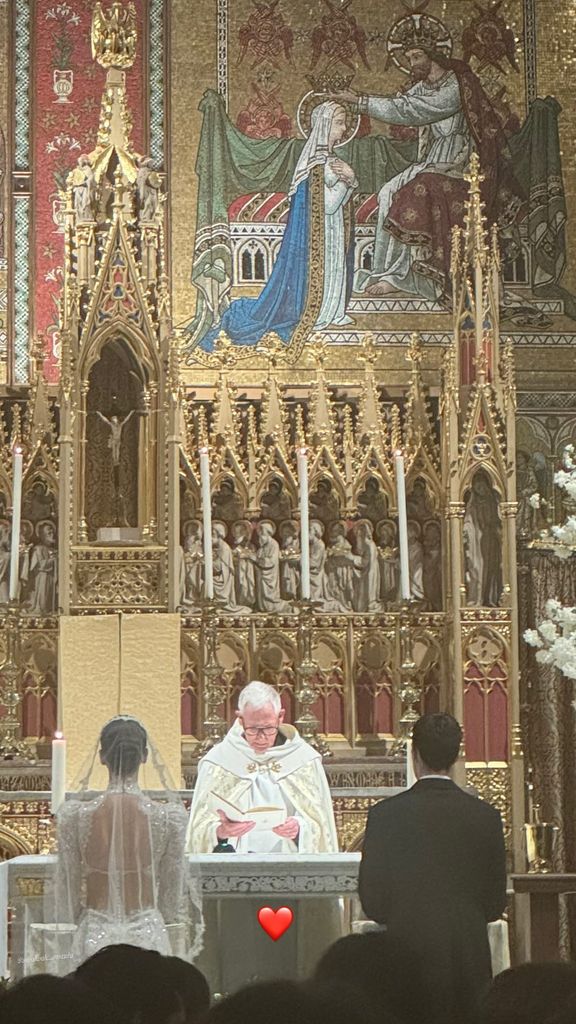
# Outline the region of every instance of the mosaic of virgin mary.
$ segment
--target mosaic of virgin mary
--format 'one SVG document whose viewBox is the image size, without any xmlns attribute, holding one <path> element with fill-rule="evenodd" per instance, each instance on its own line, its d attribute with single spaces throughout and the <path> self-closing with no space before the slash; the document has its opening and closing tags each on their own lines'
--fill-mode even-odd
<svg viewBox="0 0 576 1024">
<path fill-rule="evenodd" d="M 348 134 L 346 109 L 335 101 L 325 101 L 312 110 L 309 136 L 298 158 L 288 192 L 290 203 L 287 225 L 272 273 L 262 293 L 255 299 L 242 298 L 232 302 L 222 316 L 219 324 L 208 331 L 200 341 L 200 349 L 212 351 L 216 339 L 223 330 L 235 345 L 255 346 L 268 332 L 274 332 L 285 342 L 295 343 L 295 331 L 305 337 L 311 330 L 352 323 L 346 312 L 346 307 L 352 288 L 354 252 L 354 235 L 350 198 L 358 183 L 353 169 L 334 152 Z"/>
</svg>

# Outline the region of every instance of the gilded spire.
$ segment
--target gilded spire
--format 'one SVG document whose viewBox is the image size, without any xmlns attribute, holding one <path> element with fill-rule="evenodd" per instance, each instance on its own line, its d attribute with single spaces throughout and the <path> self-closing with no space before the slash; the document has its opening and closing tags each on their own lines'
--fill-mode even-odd
<svg viewBox="0 0 576 1024">
<path fill-rule="evenodd" d="M 376 372 L 377 348 L 373 336 L 369 333 L 363 342 L 362 351 L 358 358 L 364 365 L 365 371 L 365 376 L 360 397 L 357 431 L 357 439 L 361 443 L 367 440 L 373 444 L 379 444 L 382 449 L 386 450 L 386 422 L 381 414 L 379 397 L 376 379 Z"/>
<path fill-rule="evenodd" d="M 478 153 L 474 151 L 470 158 L 470 164 L 468 172 L 464 174 L 464 180 L 469 183 L 469 194 L 466 203 L 464 237 L 464 250 L 467 258 L 472 265 L 485 265 L 488 253 L 486 225 L 486 219 L 483 212 L 484 206 L 481 196 L 481 183 L 485 180 L 485 176 L 481 173 Z"/>
</svg>

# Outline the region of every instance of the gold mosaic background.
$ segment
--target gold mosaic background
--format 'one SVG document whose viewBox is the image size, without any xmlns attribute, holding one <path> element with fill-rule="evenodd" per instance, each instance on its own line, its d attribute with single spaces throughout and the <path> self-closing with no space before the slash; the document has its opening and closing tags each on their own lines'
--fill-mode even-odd
<svg viewBox="0 0 576 1024">
<path fill-rule="evenodd" d="M 568 216 L 566 244 L 568 263 L 562 282 L 563 286 L 571 291 L 576 291 L 576 105 L 574 99 L 576 83 L 576 0 L 537 0 L 537 26 L 538 96 L 552 95 L 557 99 L 562 108 L 559 120 L 565 192 L 568 204 Z"/>
<path fill-rule="evenodd" d="M 194 165 L 201 120 L 197 108 L 205 89 L 217 87 L 217 8 L 224 0 L 171 0 L 169 83 L 171 119 L 170 159 L 172 231 L 172 274 L 175 324 L 187 322 L 195 309 L 195 289 L 189 284 L 196 213 L 196 181 Z M 280 0 L 278 8 L 293 33 L 292 65 L 281 50 L 275 60 L 276 68 L 266 59 L 254 68 L 254 57 L 249 51 L 242 60 L 238 32 L 257 13 L 253 0 L 228 0 L 228 92 L 230 116 L 234 122 L 253 94 L 252 82 L 268 90 L 278 87 L 277 98 L 295 125 L 295 114 L 299 99 L 311 88 L 305 77 L 310 71 L 311 31 L 329 11 L 324 0 Z M 394 66 L 387 70 L 386 37 L 391 26 L 410 6 L 409 0 L 391 0 L 376 4 L 370 0 L 354 0 L 349 9 L 368 36 L 367 57 L 372 69 L 366 69 L 357 53 L 352 59 L 357 69 L 352 86 L 360 90 L 383 94 L 393 92 L 406 80 Z M 516 52 L 520 70 L 515 72 L 504 60 L 502 73 L 495 71 L 482 72 L 482 81 L 497 88 L 504 86 L 512 108 L 523 121 L 526 110 L 522 0 L 505 0 L 501 12 L 516 36 Z M 462 57 L 461 32 L 477 11 L 471 0 L 431 0 L 426 12 L 442 20 L 452 32 L 455 57 Z M 557 16 L 557 5 L 539 0 L 540 36 L 544 38 L 552 21 L 556 38 L 574 41 L 576 26 L 564 37 Z M 542 75 L 540 95 L 555 92 Z M 574 11 L 575 3 L 564 0 L 563 7 Z M 575 154 L 576 143 L 565 140 Z"/>
</svg>

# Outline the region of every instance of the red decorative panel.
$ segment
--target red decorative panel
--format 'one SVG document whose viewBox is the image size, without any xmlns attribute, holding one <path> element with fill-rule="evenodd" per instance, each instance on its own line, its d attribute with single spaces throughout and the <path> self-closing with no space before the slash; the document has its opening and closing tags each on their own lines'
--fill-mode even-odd
<svg viewBox="0 0 576 1024">
<path fill-rule="evenodd" d="M 390 681 L 384 673 L 377 677 L 364 668 L 357 678 L 356 690 L 357 728 L 359 735 L 375 735 L 387 733 L 393 733 L 393 707 L 392 686 Z"/>
<path fill-rule="evenodd" d="M 440 705 L 441 701 L 439 671 L 438 665 L 433 665 L 426 674 L 423 685 L 422 713 L 429 714 L 438 713 L 441 709 Z"/>
<path fill-rule="evenodd" d="M 477 680 L 466 687 L 464 698 L 464 722 L 466 757 L 467 761 L 487 761 L 484 725 L 484 698 L 481 681 Z"/>
<path fill-rule="evenodd" d="M 344 735 L 345 731 L 343 680 L 342 674 L 335 670 L 327 675 L 319 674 L 314 678 L 313 682 L 320 697 L 312 707 L 312 710 L 319 722 L 319 731 L 323 733 Z"/>
<path fill-rule="evenodd" d="M 46 691 L 42 696 L 40 702 L 41 709 L 40 730 L 40 736 L 44 738 L 51 738 L 57 728 L 57 700 L 55 689 Z"/>
<path fill-rule="evenodd" d="M 183 736 L 199 736 L 197 680 L 189 670 L 183 678 L 182 682 L 181 699 L 181 731 Z"/>
<path fill-rule="evenodd" d="M 469 647 L 469 653 L 477 655 L 478 660 L 471 660 L 466 667 L 464 699 L 464 720 L 466 755 L 467 761 L 508 761 L 508 744 L 509 724 L 508 719 L 507 668 L 500 638 L 478 637 Z"/>
<path fill-rule="evenodd" d="M 489 757 L 489 761 L 508 761 L 508 700 L 506 691 L 500 682 L 496 682 L 487 695 L 487 736 Z"/>
<path fill-rule="evenodd" d="M 50 739 L 57 727 L 57 715 L 56 682 L 54 676 L 48 672 L 39 683 L 32 673 L 26 673 L 23 680 L 23 696 L 21 708 L 22 735 L 25 737 Z"/>
<path fill-rule="evenodd" d="M 297 713 L 295 695 L 288 686 L 280 689 L 281 703 L 285 713 L 285 721 L 289 723 L 294 723 Z"/>
<path fill-rule="evenodd" d="M 48 380 L 55 381 L 58 376 L 58 353 L 55 349 L 55 335 L 57 324 L 57 304 L 62 282 L 64 236 L 62 232 L 62 205 L 59 195 L 69 172 L 76 164 L 79 156 L 95 149 L 99 120 L 100 103 L 107 72 L 92 60 L 90 38 L 93 0 L 70 0 L 64 4 L 50 0 L 35 0 L 31 44 L 31 145 L 33 176 L 33 231 L 31 280 L 35 282 L 32 296 L 34 331 L 43 333 L 46 338 L 45 370 Z M 137 15 L 138 47 L 134 66 L 126 72 L 128 103 L 133 122 L 132 143 L 136 152 L 143 152 L 146 146 L 145 129 L 148 120 L 146 99 L 147 89 L 145 62 L 143 56 L 144 26 L 147 22 L 147 0 L 135 0 Z"/>
</svg>

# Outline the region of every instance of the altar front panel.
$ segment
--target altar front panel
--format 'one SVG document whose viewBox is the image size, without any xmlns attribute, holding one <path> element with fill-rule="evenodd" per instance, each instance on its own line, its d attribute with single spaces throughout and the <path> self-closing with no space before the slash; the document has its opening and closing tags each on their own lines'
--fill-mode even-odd
<svg viewBox="0 0 576 1024">
<path fill-rule="evenodd" d="M 270 977 L 277 973 L 275 956 L 279 960 L 283 976 L 306 976 L 315 966 L 309 962 L 308 950 L 323 951 L 341 934 L 351 928 L 351 903 L 356 892 L 360 854 L 352 854 L 265 857 L 256 855 L 189 855 L 190 873 L 199 872 L 206 911 L 205 953 L 197 964 L 207 975 L 213 991 L 221 991 L 226 982 L 226 963 L 238 970 L 238 957 L 243 949 L 246 959 L 238 971 L 251 971 L 250 963 L 257 965 L 260 977 Z M 25 944 L 24 923 L 43 920 L 45 879 L 55 862 L 55 856 L 28 856 L 14 858 L 0 864 L 0 976 L 22 977 Z M 260 905 L 280 906 L 292 905 L 296 917 L 283 948 L 262 934 L 263 941 L 257 951 L 251 952 L 248 942 L 239 942 L 250 932 L 260 937 L 253 920 Z M 232 902 L 240 908 L 233 934 L 225 934 L 221 904 Z M 262 951 L 267 952 L 268 966 L 262 960 Z M 249 904 L 244 915 L 240 901 Z M 8 913 L 11 919 L 9 944 L 8 935 Z"/>
</svg>

